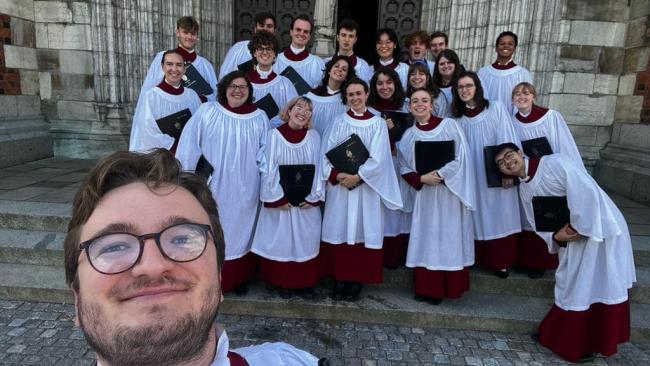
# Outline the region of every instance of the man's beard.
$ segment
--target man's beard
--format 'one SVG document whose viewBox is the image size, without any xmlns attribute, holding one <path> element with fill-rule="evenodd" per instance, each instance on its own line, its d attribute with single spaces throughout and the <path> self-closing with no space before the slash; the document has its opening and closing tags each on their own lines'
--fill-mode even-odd
<svg viewBox="0 0 650 366">
<path fill-rule="evenodd" d="M 77 311 L 80 325 L 87 341 L 99 356 L 111 365 L 118 366 L 174 365 L 178 363 L 190 361 L 200 356 L 214 327 L 218 311 L 219 297 L 218 291 L 215 286 L 205 293 L 202 300 L 203 304 L 198 314 L 188 314 L 175 321 L 165 318 L 163 314 L 154 315 L 162 310 L 161 306 L 155 304 L 143 317 L 156 317 L 153 324 L 135 328 L 124 325 L 112 326 L 115 322 L 111 319 L 107 319 L 100 305 L 95 302 L 85 303 L 79 295 Z"/>
</svg>

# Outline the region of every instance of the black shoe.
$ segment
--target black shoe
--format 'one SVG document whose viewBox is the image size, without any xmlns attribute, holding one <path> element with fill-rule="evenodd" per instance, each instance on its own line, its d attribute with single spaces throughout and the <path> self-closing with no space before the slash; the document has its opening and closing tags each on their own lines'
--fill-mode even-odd
<svg viewBox="0 0 650 366">
<path fill-rule="evenodd" d="M 329 359 L 325 358 L 320 358 L 318 362 L 318 366 L 330 366 L 330 362 Z"/>
<path fill-rule="evenodd" d="M 516 273 L 523 273 L 521 274 L 527 273 L 527 268 L 524 267 L 520 265 L 514 265 L 512 268 L 512 270 Z"/>
<path fill-rule="evenodd" d="M 284 299 L 289 299 L 293 297 L 293 295 L 292 290 L 287 288 L 279 287 L 278 290 L 280 297 Z"/>
<path fill-rule="evenodd" d="M 504 279 L 508 278 L 509 274 L 509 270 L 508 269 L 504 269 L 502 270 L 494 271 L 494 274 L 498 277 L 502 279 Z"/>
<path fill-rule="evenodd" d="M 545 272 L 545 270 L 537 269 L 529 269 L 527 275 L 530 279 L 538 279 L 544 276 Z"/>
<path fill-rule="evenodd" d="M 584 356 L 583 354 L 577 363 L 588 363 L 594 361 L 595 357 L 595 355 L 593 354 L 585 354 Z"/>
<path fill-rule="evenodd" d="M 245 283 L 243 283 L 237 286 L 233 289 L 233 293 L 238 296 L 243 296 L 247 294 L 248 290 L 247 284 Z"/>
<path fill-rule="evenodd" d="M 540 339 L 540 334 L 538 333 L 533 333 L 532 335 L 531 333 L 531 337 L 535 342 L 539 343 Z"/>
<path fill-rule="evenodd" d="M 424 296 L 420 295 L 417 295 L 417 293 L 414 297 L 415 300 L 419 302 L 427 302 L 428 300 L 428 298 Z"/>
<path fill-rule="evenodd" d="M 311 300 L 315 299 L 316 295 L 315 291 L 313 287 L 307 287 L 309 288 L 304 288 L 296 290 L 297 295 L 302 298 L 307 300 Z"/>
<path fill-rule="evenodd" d="M 444 299 L 440 298 L 428 298 L 427 301 L 429 304 L 434 305 L 439 305 L 442 301 Z"/>
<path fill-rule="evenodd" d="M 362 290 L 362 286 L 360 283 L 350 282 L 345 284 L 349 285 L 348 286 L 347 291 L 344 291 L 344 300 L 347 301 L 358 301 L 360 297 L 360 294 Z"/>
<path fill-rule="evenodd" d="M 336 281 L 334 285 L 332 293 L 331 298 L 336 301 L 340 301 L 343 300 L 343 299 L 345 284 L 344 282 L 340 282 Z"/>
</svg>

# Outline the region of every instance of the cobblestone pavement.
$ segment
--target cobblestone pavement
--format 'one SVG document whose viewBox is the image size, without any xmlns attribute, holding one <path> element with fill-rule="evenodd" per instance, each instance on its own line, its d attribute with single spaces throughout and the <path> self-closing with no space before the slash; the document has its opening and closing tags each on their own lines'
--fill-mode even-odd
<svg viewBox="0 0 650 366">
<path fill-rule="evenodd" d="M 285 319 L 256 316 L 228 316 L 220 316 L 219 322 L 225 324 L 233 348 L 270 341 L 284 341 L 311 352 L 320 357 L 328 357 L 334 365 L 386 366 L 391 365 L 428 365 L 433 364 L 503 366 L 508 365 L 556 365 L 564 363 L 547 350 L 535 343 L 529 335 L 407 327 L 349 322 Z M 89 365 L 95 355 L 88 347 L 80 330 L 75 327 L 73 322 L 74 310 L 72 305 L 10 301 L 0 300 L 0 364 L 35 365 Z M 650 365 L 650 346 L 627 343 L 619 347 L 619 354 L 609 358 L 597 358 L 591 365 Z"/>
</svg>

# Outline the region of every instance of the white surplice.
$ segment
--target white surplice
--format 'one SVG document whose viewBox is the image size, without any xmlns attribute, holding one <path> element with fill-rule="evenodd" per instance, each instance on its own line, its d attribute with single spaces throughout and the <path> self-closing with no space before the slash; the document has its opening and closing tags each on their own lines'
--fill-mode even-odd
<svg viewBox="0 0 650 366">
<path fill-rule="evenodd" d="M 231 46 L 226 54 L 222 63 L 219 70 L 219 79 L 224 79 L 222 78 L 231 72 L 238 70 L 239 65 L 248 61 L 252 59 L 252 56 L 248 47 L 250 40 L 244 40 L 238 42 Z"/>
<path fill-rule="evenodd" d="M 357 134 L 369 152 L 369 158 L 359 169 L 358 174 L 364 182 L 350 191 L 341 184 L 333 185 L 328 182 L 322 230 L 322 240 L 332 244 L 348 243 L 346 244 L 364 243 L 365 247 L 371 249 L 381 249 L 383 244 L 384 227 L 382 204 L 391 209 L 402 209 L 402 199 L 391 157 L 389 138 L 385 120 L 377 116 L 363 120 L 353 118 L 345 112 L 337 117 L 323 142 L 322 159 L 322 179 L 327 180 L 333 167 L 324 154 L 353 134 Z"/>
<path fill-rule="evenodd" d="M 151 149 L 158 148 L 170 149 L 173 145 L 175 141 L 173 137 L 161 132 L 156 121 L 157 120 L 187 108 L 193 114 L 197 111 L 201 104 L 199 97 L 194 91 L 188 88 L 184 88 L 183 93 L 179 95 L 174 95 L 167 93 L 158 87 L 154 87 L 146 92 L 142 98 L 138 100 L 132 125 L 129 143 L 129 151 L 134 151 L 145 152 Z"/>
<path fill-rule="evenodd" d="M 424 131 L 414 126 L 406 131 L 399 144 L 400 175 L 416 172 L 415 141 L 454 141 L 455 159 L 438 170 L 438 174 L 444 179 L 444 183 L 435 186 L 425 185 L 418 191 L 410 187 L 411 200 L 405 210 L 412 212 L 412 222 L 406 262 L 407 267 L 422 267 L 433 270 L 457 271 L 474 264 L 474 240 L 472 214 L 476 204 L 476 196 L 474 170 L 463 132 L 455 120 L 446 118 L 432 131 Z"/>
<path fill-rule="evenodd" d="M 502 103 L 495 101 L 490 101 L 488 107 L 475 117 L 463 116 L 457 119 L 465 134 L 471 156 L 471 160 L 474 168 L 477 194 L 477 200 L 476 211 L 473 211 L 473 221 L 476 240 L 491 240 L 505 237 L 521 231 L 520 215 L 517 191 L 517 187 L 507 188 L 498 187 L 488 188 L 485 168 L 484 147 L 497 145 L 508 142 L 520 144 L 509 115 Z"/>
<path fill-rule="evenodd" d="M 271 260 L 284 262 L 289 261 L 302 262 L 315 258 L 319 253 L 321 230 L 321 207 L 311 206 L 307 208 L 293 207 L 288 210 L 273 208 L 262 207 L 260 213 L 251 250 L 258 255 Z M 273 129 L 269 133 L 267 142 L 265 146 L 265 165 L 262 170 L 260 197 L 261 201 L 270 203 L 278 201 L 284 197 L 284 192 L 280 184 L 279 165 L 293 165 L 312 164 L 316 167 L 315 174 L 310 194 L 306 197 L 306 201 L 313 203 L 324 200 L 323 184 L 319 180 L 321 176 L 319 171 L 321 142 L 320 137 L 315 130 L 310 129 L 303 140 L 295 144 L 287 141 L 277 129 Z"/>
<path fill-rule="evenodd" d="M 313 105 L 312 118 L 313 127 L 319 134 L 324 141 L 326 132 L 336 118 L 347 110 L 347 106 L 342 101 L 340 93 L 328 96 L 321 96 L 317 95 L 312 92 L 308 92 L 305 96 L 311 100 Z"/>
<path fill-rule="evenodd" d="M 495 69 L 492 65 L 488 65 L 481 68 L 478 73 L 484 92 L 484 97 L 489 100 L 498 100 L 506 106 L 509 115 L 513 115 L 517 111 L 512 102 L 512 91 L 515 86 L 521 82 L 526 82 L 533 83 L 531 74 L 527 69 L 521 66 L 517 65 L 511 68 L 504 70 Z"/>
<path fill-rule="evenodd" d="M 265 113 L 260 108 L 251 113 L 239 114 L 228 110 L 217 102 L 209 102 L 202 105 L 184 128 L 177 149 L 176 156 L 185 170 L 193 171 L 202 153 L 214 169 L 209 185 L 218 206 L 225 239 L 225 252 L 227 261 L 240 258 L 249 252 L 259 208 L 260 167 L 264 165 L 263 148 L 269 128 L 269 122 Z"/>
<path fill-rule="evenodd" d="M 612 305 L 628 300 L 628 290 L 636 280 L 630 235 L 624 217 L 614 203 L 587 172 L 571 158 L 560 154 L 554 154 L 541 157 L 536 173 L 530 181 L 520 185 L 520 193 L 529 223 L 534 226 L 534 217 L 532 202 L 533 196 L 566 196 L 570 215 L 570 224 L 583 238 L 573 242 L 569 242 L 565 248 L 560 247 L 552 239 L 553 232 L 537 232 L 546 241 L 551 253 L 558 253 L 559 265 L 556 271 L 555 304 L 563 310 L 572 311 L 583 311 L 588 309 L 591 304 L 602 303 Z"/>
<path fill-rule="evenodd" d="M 286 105 L 288 101 L 297 96 L 296 90 L 290 80 L 283 76 L 278 75 L 270 81 L 263 83 L 258 83 L 252 82 L 254 93 L 253 92 L 255 101 L 258 101 L 268 94 L 271 94 L 280 111 Z"/>
<path fill-rule="evenodd" d="M 301 61 L 295 61 L 289 60 L 283 53 L 279 53 L 273 66 L 273 70 L 278 74 L 285 70 L 289 66 L 293 67 L 295 70 L 305 81 L 311 88 L 316 88 L 321 83 L 325 66 L 321 58 L 312 54 L 311 54 L 305 59 Z M 291 53 L 291 50 L 287 51 Z"/>
</svg>

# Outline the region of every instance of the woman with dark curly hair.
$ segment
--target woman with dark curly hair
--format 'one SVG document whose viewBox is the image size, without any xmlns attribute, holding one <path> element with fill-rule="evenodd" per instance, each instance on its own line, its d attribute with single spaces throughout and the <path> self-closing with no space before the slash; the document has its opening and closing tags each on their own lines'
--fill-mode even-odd
<svg viewBox="0 0 650 366">
<path fill-rule="evenodd" d="M 218 101 L 203 104 L 186 125 L 181 136 L 176 155 L 185 170 L 194 171 L 202 156 L 214 169 L 208 184 L 220 210 L 225 239 L 228 244 L 226 250 L 226 259 L 222 271 L 222 288 L 224 292 L 235 291 L 236 294 L 244 294 L 246 290 L 246 283 L 254 276 L 256 264 L 255 257 L 250 251 L 250 243 L 259 209 L 260 174 L 258 165 L 263 161 L 263 146 L 270 127 L 267 115 L 253 104 L 253 87 L 243 71 L 235 71 L 226 75 L 218 84 Z"/>
<path fill-rule="evenodd" d="M 452 49 L 446 49 L 441 51 L 436 61 L 436 66 L 432 77 L 432 81 L 435 87 L 439 88 L 440 90 L 446 97 L 448 106 L 448 110 L 451 110 L 451 105 L 453 101 L 452 88 L 455 84 L 460 74 L 464 69 L 457 54 Z"/>
</svg>

